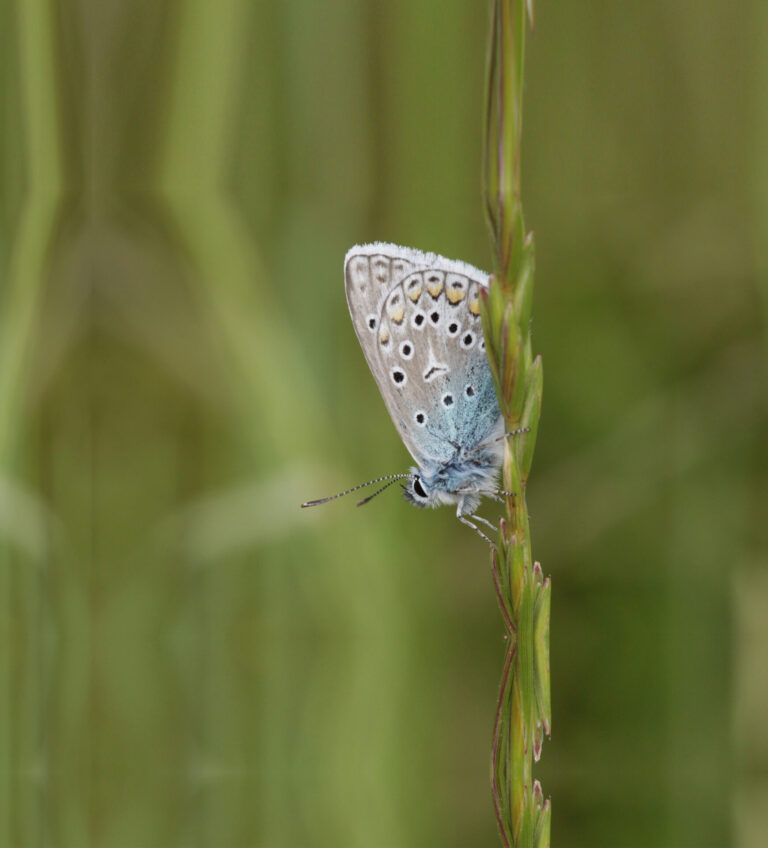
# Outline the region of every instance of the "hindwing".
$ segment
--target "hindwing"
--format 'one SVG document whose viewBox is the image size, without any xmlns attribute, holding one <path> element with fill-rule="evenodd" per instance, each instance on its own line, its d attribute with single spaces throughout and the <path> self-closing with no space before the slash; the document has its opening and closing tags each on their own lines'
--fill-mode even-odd
<svg viewBox="0 0 768 848">
<path fill-rule="evenodd" d="M 360 344 L 395 426 L 408 449 L 420 467 L 436 467 L 452 459 L 459 447 L 467 451 L 483 443 L 497 429 L 500 413 L 485 352 L 480 315 L 480 290 L 488 285 L 487 274 L 465 263 L 389 244 L 378 243 L 351 248 L 345 260 L 345 276 L 348 305 Z"/>
</svg>

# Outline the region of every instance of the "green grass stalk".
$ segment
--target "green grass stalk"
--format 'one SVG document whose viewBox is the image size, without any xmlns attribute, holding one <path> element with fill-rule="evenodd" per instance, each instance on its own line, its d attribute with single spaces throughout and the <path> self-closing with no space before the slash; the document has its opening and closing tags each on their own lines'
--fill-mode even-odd
<svg viewBox="0 0 768 848">
<path fill-rule="evenodd" d="M 485 135 L 485 203 L 494 249 L 494 272 L 483 303 L 482 317 L 488 357 L 507 431 L 529 428 L 523 435 L 506 438 L 502 482 L 508 494 L 497 543 L 490 553 L 494 585 L 507 632 L 507 649 L 494 725 L 491 773 L 493 801 L 501 839 L 505 848 L 544 848 L 550 844 L 551 800 L 544 800 L 540 784 L 532 776 L 533 762 L 539 759 L 544 734 L 550 734 L 549 647 L 550 582 L 532 556 L 526 489 L 538 429 L 542 390 L 542 361 L 532 356 L 530 330 L 534 269 L 533 235 L 525 230 L 520 189 L 520 163 L 525 35 L 529 19 L 532 25 L 532 5 L 518 0 L 493 0 L 489 48 Z"/>
</svg>

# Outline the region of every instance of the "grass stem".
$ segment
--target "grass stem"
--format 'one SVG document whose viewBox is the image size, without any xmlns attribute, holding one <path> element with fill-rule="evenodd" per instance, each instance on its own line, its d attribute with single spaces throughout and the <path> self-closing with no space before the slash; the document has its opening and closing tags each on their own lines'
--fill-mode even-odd
<svg viewBox="0 0 768 848">
<path fill-rule="evenodd" d="M 532 19 L 532 6 L 519 0 L 493 0 L 489 45 L 485 132 L 485 205 L 494 249 L 494 273 L 483 299 L 482 314 L 487 353 L 507 431 L 528 430 L 504 441 L 503 486 L 508 493 L 496 545 L 491 552 L 492 577 L 507 634 L 506 654 L 494 724 L 491 764 L 492 797 L 502 844 L 507 848 L 544 848 L 549 845 L 551 805 L 532 775 L 533 762 L 540 757 L 543 735 L 550 733 L 549 640 L 550 579 L 544 580 L 540 565 L 533 562 L 526 496 L 526 486 L 538 429 L 542 389 L 542 358 L 532 358 L 530 332 L 534 263 L 533 234 L 525 232 L 520 187 L 523 71 L 526 26 Z"/>
</svg>

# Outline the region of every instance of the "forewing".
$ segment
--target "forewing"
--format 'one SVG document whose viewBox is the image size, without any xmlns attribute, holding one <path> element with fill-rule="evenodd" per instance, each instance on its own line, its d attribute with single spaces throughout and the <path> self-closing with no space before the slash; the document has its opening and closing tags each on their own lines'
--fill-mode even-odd
<svg viewBox="0 0 768 848">
<path fill-rule="evenodd" d="M 486 439 L 498 421 L 498 407 L 484 349 L 479 311 L 479 291 L 487 282 L 487 275 L 468 264 L 392 245 L 379 244 L 353 248 L 345 261 L 347 298 L 358 338 L 395 426 L 414 459 L 424 468 L 449 461 L 458 447 L 471 448 Z"/>
<path fill-rule="evenodd" d="M 387 405 L 388 410 L 392 413 L 387 394 L 389 383 L 378 349 L 377 342 L 379 335 L 379 317 L 385 298 L 395 284 L 414 268 L 414 263 L 403 255 L 404 249 L 393 245 L 379 243 L 352 247 L 345 259 L 345 283 L 348 306 L 355 330 L 367 361 Z"/>
</svg>

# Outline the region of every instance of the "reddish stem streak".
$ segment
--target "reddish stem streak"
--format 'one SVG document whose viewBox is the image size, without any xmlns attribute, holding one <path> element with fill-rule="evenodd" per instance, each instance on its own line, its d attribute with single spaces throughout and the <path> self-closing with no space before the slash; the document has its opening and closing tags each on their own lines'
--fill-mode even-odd
<svg viewBox="0 0 768 848">
<path fill-rule="evenodd" d="M 495 814 L 504 848 L 514 848 L 507 838 L 501 806 L 501 794 L 498 776 L 498 768 L 500 749 L 499 743 L 505 694 L 511 669 L 516 655 L 516 640 L 511 640 L 509 646 L 502 676 L 497 704 L 493 736 L 492 773 L 492 792 Z"/>
</svg>

